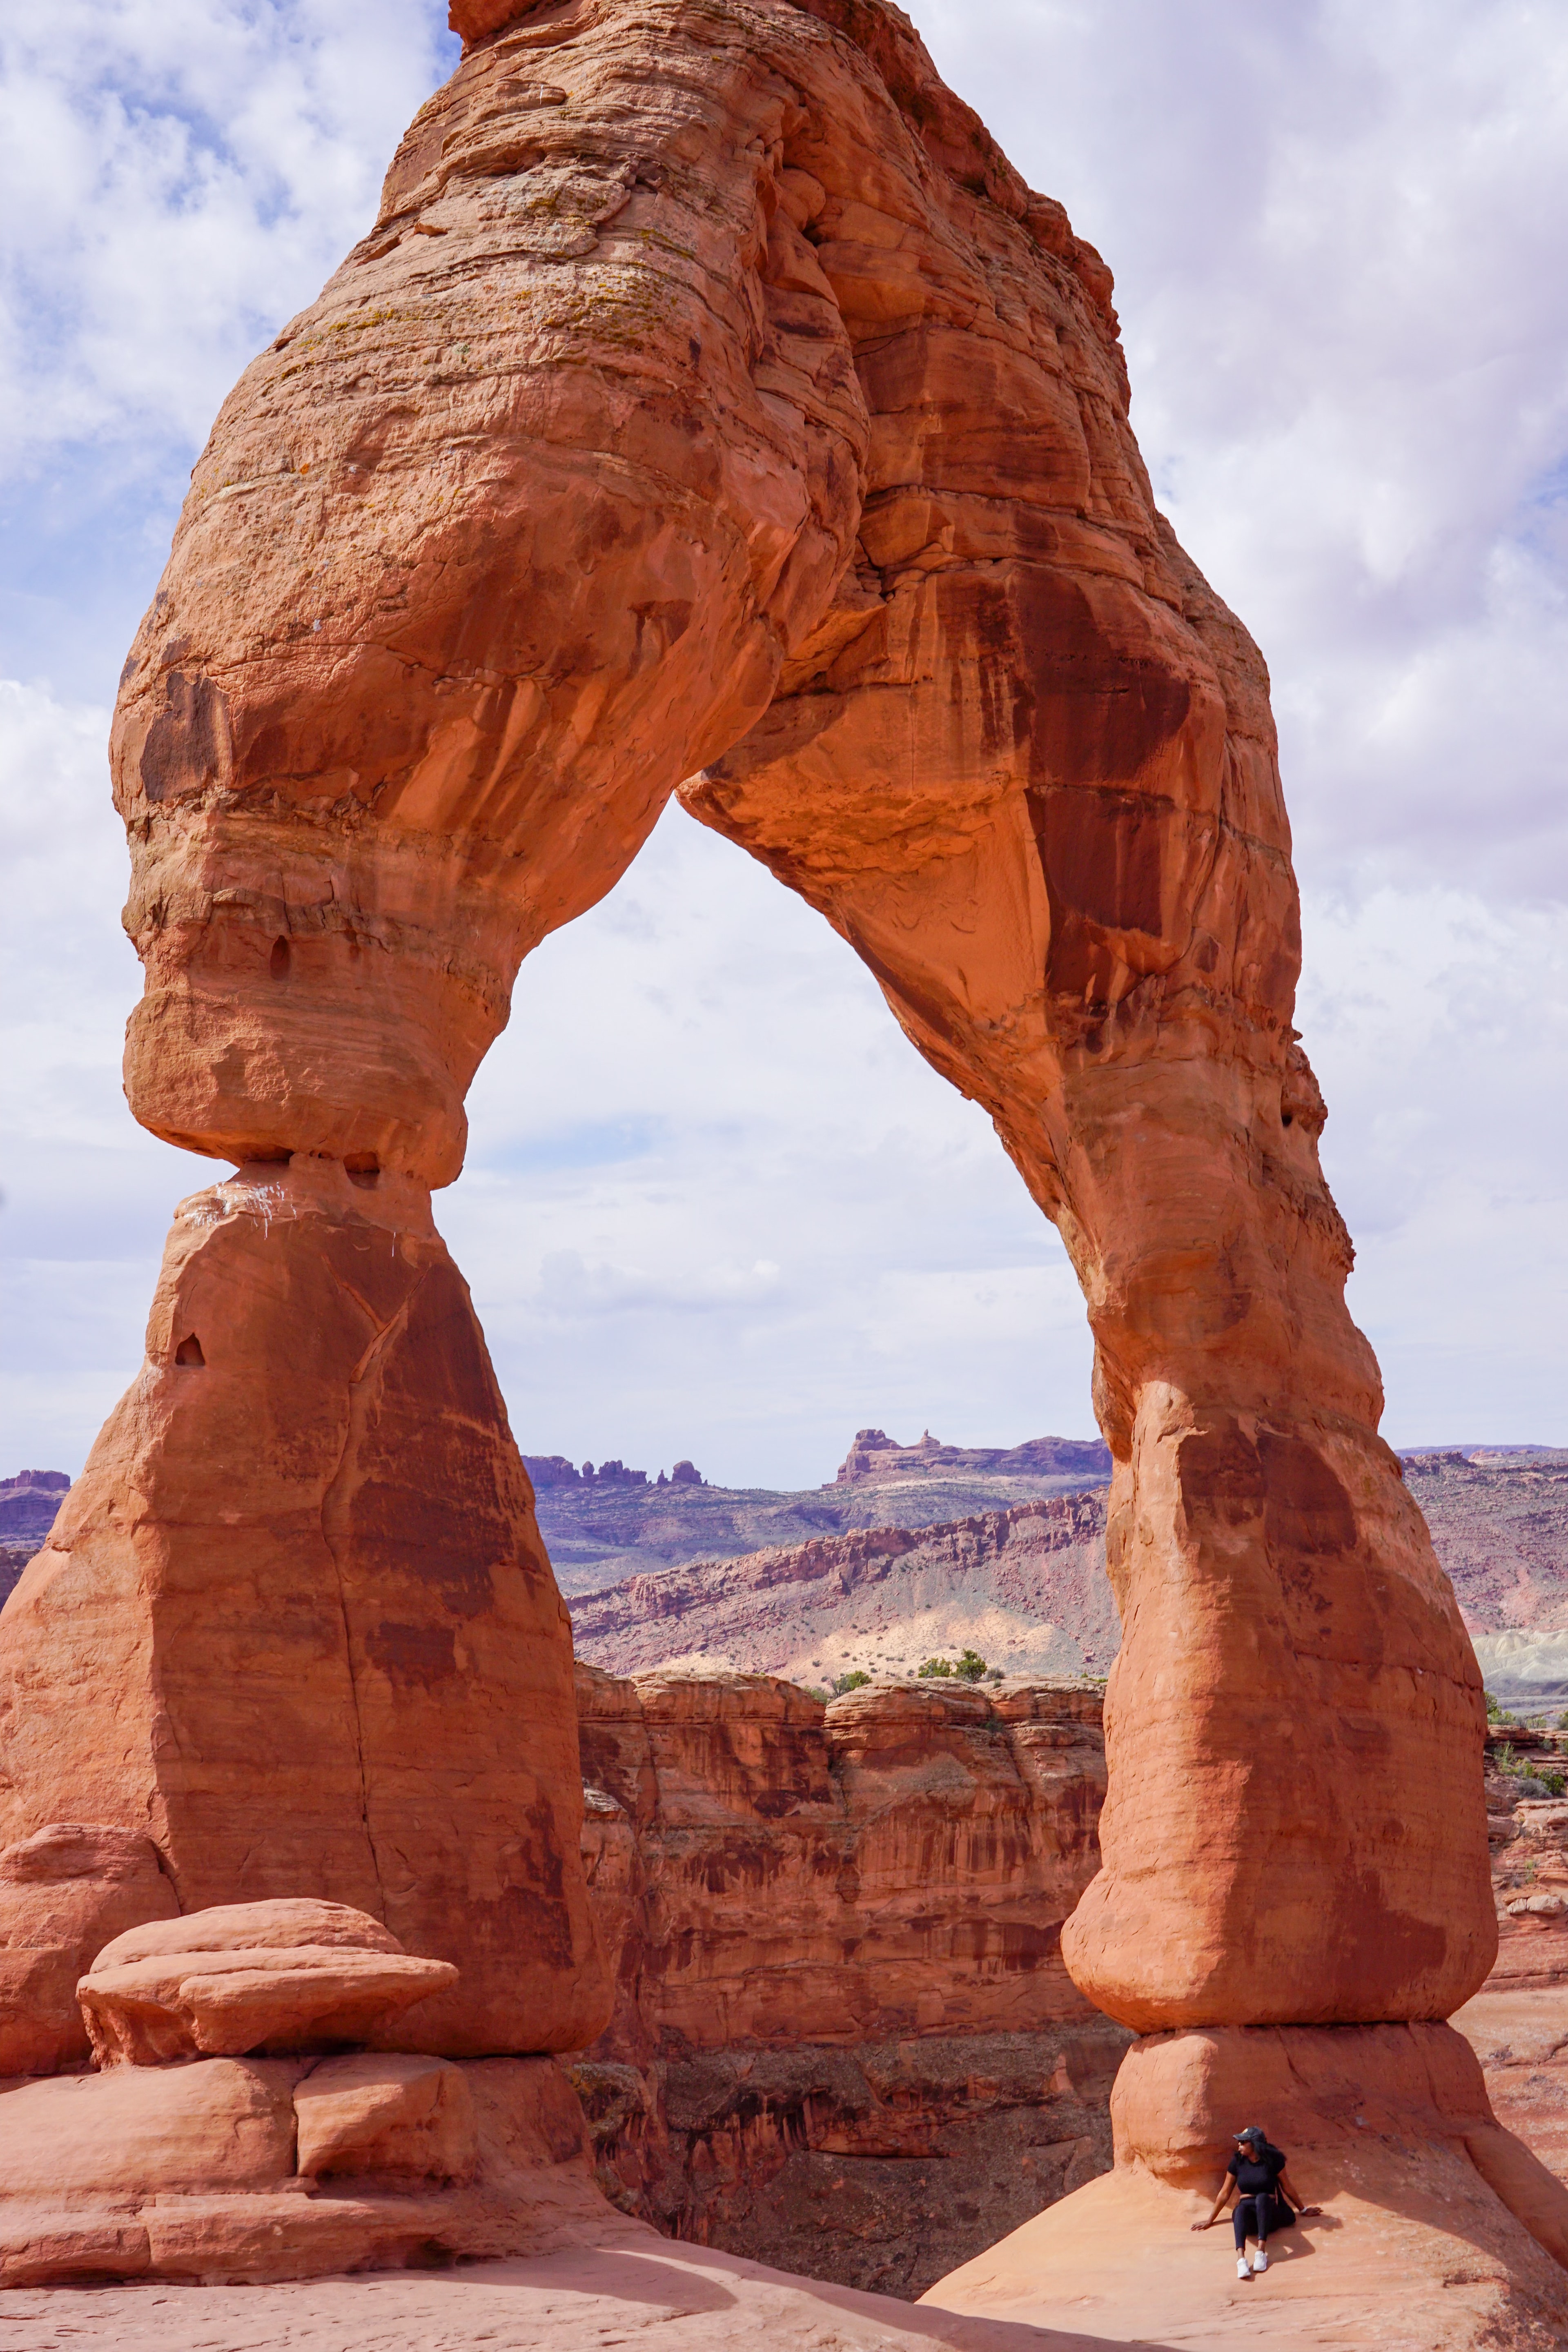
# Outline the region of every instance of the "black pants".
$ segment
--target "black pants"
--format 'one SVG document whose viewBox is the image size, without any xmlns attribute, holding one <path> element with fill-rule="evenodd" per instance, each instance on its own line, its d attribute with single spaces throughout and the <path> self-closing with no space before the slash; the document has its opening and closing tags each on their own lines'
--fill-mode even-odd
<svg viewBox="0 0 1568 2352">
<path fill-rule="evenodd" d="M 1266 2193 L 1240 2196 L 1234 2210 L 1233 2218 L 1236 2248 L 1238 2253 L 1244 2250 L 1247 2236 L 1251 2235 L 1261 2244 L 1266 2243 L 1270 2228 L 1280 2226 L 1280 2219 L 1274 2197 Z"/>
</svg>

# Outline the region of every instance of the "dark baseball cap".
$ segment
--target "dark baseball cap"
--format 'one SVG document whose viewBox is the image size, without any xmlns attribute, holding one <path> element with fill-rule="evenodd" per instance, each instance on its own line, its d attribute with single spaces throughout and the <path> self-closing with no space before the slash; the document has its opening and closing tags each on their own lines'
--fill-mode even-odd
<svg viewBox="0 0 1568 2352">
<path fill-rule="evenodd" d="M 1260 2127 L 1253 2126 L 1244 2127 L 1233 2134 L 1233 2137 L 1239 2142 L 1244 2141 L 1256 2144 L 1266 2141 L 1266 2135 Z"/>
</svg>

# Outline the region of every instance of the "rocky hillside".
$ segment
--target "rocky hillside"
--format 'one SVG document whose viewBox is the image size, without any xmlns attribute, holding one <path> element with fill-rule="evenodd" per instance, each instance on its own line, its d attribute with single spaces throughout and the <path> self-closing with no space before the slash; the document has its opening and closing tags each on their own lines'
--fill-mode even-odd
<svg viewBox="0 0 1568 2352">
<path fill-rule="evenodd" d="M 572 1602 L 580 1654 L 621 1674 L 679 1659 L 699 1659 L 827 1686 L 847 1669 L 889 1677 L 910 1674 L 922 1659 L 971 1646 L 1008 1673 L 1107 1672 L 1120 1636 L 1103 1571 L 1105 1489 L 1028 1502 L 921 1527 L 919 1504 L 934 1502 L 943 1482 L 905 1468 L 895 1477 L 857 1476 L 834 1487 L 875 1510 L 880 1525 L 629 1580 Z M 1511 1706 L 1554 1707 L 1568 1701 L 1568 1453 L 1479 1451 L 1408 1456 L 1405 1472 L 1457 1591 L 1490 1686 Z"/>
<path fill-rule="evenodd" d="M 1479 1449 L 1407 1456 L 1405 1477 L 1430 1526 L 1439 1558 L 1453 1580 L 1489 1686 L 1510 1705 L 1553 1706 L 1568 1704 L 1568 1451 Z"/>
<path fill-rule="evenodd" d="M 578 1654 L 623 1675 L 674 1660 L 700 1661 L 825 1686 L 849 1669 L 883 1678 L 910 1675 L 924 1659 L 973 1646 L 994 1665 L 1012 1674 L 1105 1673 L 1119 1641 L 1115 1612 L 1103 1569 L 1105 1501 L 1100 1491 L 1026 1503 L 925 1529 L 885 1527 L 635 1579 L 573 1602 Z"/>
<path fill-rule="evenodd" d="M 1106 1451 L 1100 1444 L 1046 1436 L 1013 1448 L 955 1448 L 930 1435 L 903 1446 L 878 1428 L 858 1431 L 833 1481 L 805 1491 L 731 1490 L 709 1484 L 689 1461 L 653 1478 L 616 1460 L 576 1466 L 559 1457 L 531 1457 L 541 1523 L 584 1654 L 621 1673 L 692 1655 L 826 1685 L 849 1667 L 898 1676 L 927 1657 L 972 1646 L 1010 1673 L 1106 1672 L 1119 1638 L 1101 1570 Z M 1568 1708 L 1568 1451 L 1477 1447 L 1406 1454 L 1405 1474 L 1458 1595 L 1489 1685 L 1510 1706 Z M 45 1538 L 68 1483 L 65 1473 L 26 1471 L 0 1483 L 0 1601 Z"/>
</svg>

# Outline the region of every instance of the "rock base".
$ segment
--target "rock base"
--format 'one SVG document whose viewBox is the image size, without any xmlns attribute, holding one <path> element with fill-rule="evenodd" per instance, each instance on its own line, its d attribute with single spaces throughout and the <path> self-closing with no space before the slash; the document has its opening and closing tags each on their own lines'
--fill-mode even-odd
<svg viewBox="0 0 1568 2352">
<path fill-rule="evenodd" d="M 0 2088 L 6 2138 L 5 2194 L 0 2196 L 0 2287 L 135 2279 L 247 2284 L 553 2252 L 613 2218 L 594 2184 L 578 2100 L 552 2058 L 497 2058 L 448 2066 L 466 2131 L 454 2179 L 452 2134 L 432 2130 L 429 2098 L 411 2099 L 405 2075 L 433 2063 L 391 2054 L 355 2061 L 206 2058 L 180 2065 L 14 2082 Z M 298 2171 L 302 2122 L 321 2140 L 321 2120 L 305 2093 L 324 2069 L 384 2070 L 390 2126 L 366 2137 L 367 2084 L 354 2081 L 334 2101 L 359 2122 L 363 2170 Z"/>
<path fill-rule="evenodd" d="M 1568 2344 L 1568 2190 L 1493 2117 L 1475 2056 L 1460 2035 L 1440 2024 L 1331 2029 L 1219 2029 L 1149 2037 L 1128 2053 L 1111 2102 L 1117 2165 L 930 2289 L 921 2302 L 948 2311 L 1065 2329 L 1108 2343 L 1268 2341 L 1273 2347 L 1397 2345 L 1402 2352 L 1542 2352 Z M 1256 2121 L 1287 2151 L 1298 2190 L 1325 2210 L 1271 2242 L 1268 2273 L 1238 2281 L 1227 2220 L 1198 2234 L 1191 2224 L 1208 2210 L 1237 2128 Z"/>
</svg>

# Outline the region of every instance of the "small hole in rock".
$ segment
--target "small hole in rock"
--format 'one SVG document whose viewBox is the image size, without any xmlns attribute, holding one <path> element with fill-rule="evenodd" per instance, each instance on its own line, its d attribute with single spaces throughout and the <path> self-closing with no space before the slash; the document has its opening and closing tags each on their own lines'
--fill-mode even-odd
<svg viewBox="0 0 1568 2352">
<path fill-rule="evenodd" d="M 176 1365 L 184 1367 L 204 1367 L 205 1360 L 198 1338 L 194 1333 L 186 1336 L 177 1346 L 174 1358 Z"/>
<path fill-rule="evenodd" d="M 1283 1128 L 1289 1128 L 1293 1122 L 1293 1114 L 1285 1110 L 1281 1115 L 1281 1123 Z"/>
<path fill-rule="evenodd" d="M 380 1171 L 378 1162 L 374 1155 L 354 1155 L 345 1158 L 344 1166 L 351 1181 L 363 1189 L 374 1189 L 378 1181 Z"/>
<path fill-rule="evenodd" d="M 271 977 L 275 980 L 282 980 L 289 975 L 291 959 L 290 942 L 285 938 L 279 937 L 273 942 L 269 964 Z"/>
</svg>

